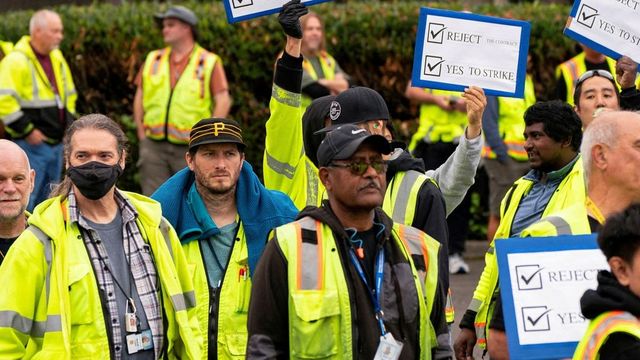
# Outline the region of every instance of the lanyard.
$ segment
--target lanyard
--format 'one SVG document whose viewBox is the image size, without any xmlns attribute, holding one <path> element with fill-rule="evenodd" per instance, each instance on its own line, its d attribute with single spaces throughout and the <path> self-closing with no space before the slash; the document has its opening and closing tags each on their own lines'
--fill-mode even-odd
<svg viewBox="0 0 640 360">
<path fill-rule="evenodd" d="M 586 199 L 586 206 L 588 210 L 593 216 L 601 225 L 605 223 L 605 218 L 598 207 L 597 206 L 588 196 Z"/>
<path fill-rule="evenodd" d="M 364 283 L 365 284 L 374 307 L 376 319 L 377 319 L 380 327 L 381 333 L 384 337 L 386 333 L 386 329 L 383 322 L 383 312 L 380 303 L 380 296 L 384 274 L 384 252 L 381 248 L 378 252 L 377 259 L 375 265 L 376 270 L 375 279 L 375 290 L 372 292 L 371 288 L 368 283 L 366 276 L 358 259 L 352 247 L 349 251 L 350 258 L 359 276 Z"/>
</svg>

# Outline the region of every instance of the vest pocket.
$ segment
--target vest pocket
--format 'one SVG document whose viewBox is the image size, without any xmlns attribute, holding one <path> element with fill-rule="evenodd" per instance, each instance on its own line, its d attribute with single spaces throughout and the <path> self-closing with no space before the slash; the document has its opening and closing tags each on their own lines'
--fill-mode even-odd
<svg viewBox="0 0 640 360">
<path fill-rule="evenodd" d="M 305 290 L 291 293 L 295 314 L 290 314 L 292 327 L 291 344 L 291 357 L 307 359 L 323 359 L 337 354 L 341 331 L 340 326 L 340 310 L 339 299 L 337 291 L 317 290 Z"/>
<path fill-rule="evenodd" d="M 91 275 L 91 266 L 87 264 L 70 264 L 68 276 L 69 278 L 69 294 L 71 314 L 70 319 L 72 325 L 85 324 L 91 323 L 94 319 L 92 318 L 93 312 L 91 308 L 93 304 L 91 300 L 90 285 Z"/>
</svg>

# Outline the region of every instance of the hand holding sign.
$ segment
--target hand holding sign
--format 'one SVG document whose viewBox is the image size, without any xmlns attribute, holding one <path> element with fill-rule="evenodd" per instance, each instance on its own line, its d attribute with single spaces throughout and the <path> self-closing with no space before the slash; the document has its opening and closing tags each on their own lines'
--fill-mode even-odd
<svg viewBox="0 0 640 360">
<path fill-rule="evenodd" d="M 616 80 L 620 85 L 622 89 L 626 89 L 635 86 L 636 72 L 638 68 L 638 64 L 631 59 L 631 58 L 627 56 L 623 56 L 616 62 Z"/>
<path fill-rule="evenodd" d="M 487 104 L 487 100 L 483 90 L 476 85 L 464 90 L 463 97 L 465 99 L 468 123 L 467 132 L 466 136 L 469 138 L 474 138 L 480 135 L 482 124 L 482 118 L 484 110 Z"/>
<path fill-rule="evenodd" d="M 306 15 L 308 12 L 308 8 L 298 0 L 291 0 L 283 6 L 282 10 L 278 17 L 279 22 L 285 33 L 286 34 L 297 39 L 302 39 L 303 34 L 300 22 L 300 17 Z"/>
</svg>

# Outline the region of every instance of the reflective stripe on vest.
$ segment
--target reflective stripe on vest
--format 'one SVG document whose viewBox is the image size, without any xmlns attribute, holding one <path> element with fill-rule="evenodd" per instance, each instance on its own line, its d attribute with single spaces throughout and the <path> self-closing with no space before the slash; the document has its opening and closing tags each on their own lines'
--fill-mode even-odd
<svg viewBox="0 0 640 360">
<path fill-rule="evenodd" d="M 570 225 L 566 220 L 561 217 L 557 216 L 550 216 L 544 219 L 552 225 L 553 225 L 556 231 L 556 235 L 570 235 L 573 233 Z"/>
<path fill-rule="evenodd" d="M 0 327 L 4 327 L 11 328 L 24 334 L 39 338 L 43 338 L 46 332 L 61 332 L 62 328 L 61 315 L 47 315 L 47 321 L 35 321 L 24 316 L 14 311 L 0 311 Z M 46 261 L 45 290 L 45 297 L 48 303 L 48 298 L 50 291 L 50 281 L 51 271 L 52 251 L 51 240 L 43 231 L 36 226 L 31 224 L 27 227 L 26 231 L 30 231 L 43 246 Z"/>
<path fill-rule="evenodd" d="M 413 222 L 415 214 L 417 198 L 417 194 L 420 188 L 425 181 L 434 181 L 422 173 L 414 170 L 410 170 L 405 172 L 398 172 L 392 180 L 385 194 L 385 198 L 383 204 L 383 209 L 386 213 L 391 215 L 393 220 L 396 222 L 410 226 Z"/>
<path fill-rule="evenodd" d="M 320 222 L 309 217 L 305 217 L 294 223 L 296 228 L 298 243 L 298 258 L 297 289 L 304 290 L 319 290 L 324 288 L 323 269 L 323 255 L 322 251 L 323 239 Z M 302 234 L 302 230 L 315 232 L 316 236 L 317 242 L 313 243 L 305 242 Z"/>
<path fill-rule="evenodd" d="M 628 312 L 618 311 L 612 311 L 601 314 L 590 323 L 587 331 L 578 345 L 573 357 L 574 360 L 596 360 L 599 356 L 599 351 L 602 346 L 610 335 L 617 332 L 628 334 L 636 338 L 640 341 L 640 323 L 637 318 Z"/>
</svg>

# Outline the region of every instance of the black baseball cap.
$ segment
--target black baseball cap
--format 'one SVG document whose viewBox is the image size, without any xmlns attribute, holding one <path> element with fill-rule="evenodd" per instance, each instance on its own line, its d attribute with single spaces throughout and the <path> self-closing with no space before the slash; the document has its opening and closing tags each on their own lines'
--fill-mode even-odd
<svg viewBox="0 0 640 360">
<path fill-rule="evenodd" d="M 242 130 L 239 124 L 234 120 L 219 118 L 210 118 L 201 120 L 193 126 L 190 133 L 189 150 L 191 150 L 198 146 L 207 144 L 218 143 L 234 143 L 239 145 L 242 150 L 247 146 L 243 143 Z"/>
<path fill-rule="evenodd" d="M 193 28 L 197 25 L 198 20 L 195 14 L 189 9 L 183 6 L 176 5 L 169 8 L 166 12 L 162 13 L 158 13 L 154 15 L 155 19 L 160 22 L 167 18 L 174 18 L 179 20 L 189 25 Z"/>
<path fill-rule="evenodd" d="M 346 124 L 338 127 L 328 133 L 320 145 L 317 153 L 318 163 L 320 167 L 328 166 L 333 160 L 343 160 L 351 158 L 356 151 L 365 143 L 372 145 L 375 150 L 383 154 L 389 154 L 392 150 L 390 145 L 386 138 L 380 135 L 372 135 L 366 130 L 352 124 Z"/>
<path fill-rule="evenodd" d="M 320 130 L 316 133 L 323 133 L 334 129 L 338 126 L 349 124 L 355 124 L 372 120 L 390 120 L 390 115 L 386 103 L 380 94 L 371 88 L 363 87 L 352 87 L 336 96 L 335 100 L 331 102 L 329 110 L 329 116 L 331 120 L 331 125 Z"/>
</svg>

